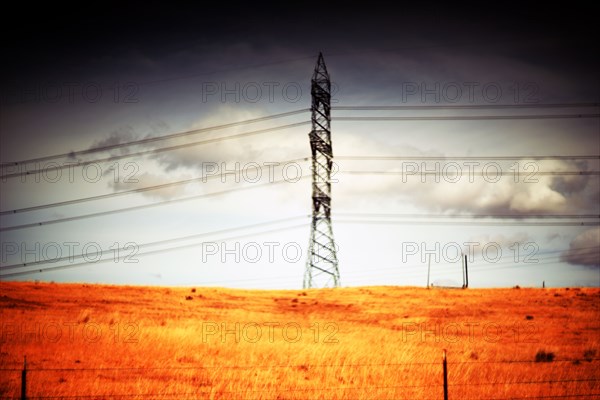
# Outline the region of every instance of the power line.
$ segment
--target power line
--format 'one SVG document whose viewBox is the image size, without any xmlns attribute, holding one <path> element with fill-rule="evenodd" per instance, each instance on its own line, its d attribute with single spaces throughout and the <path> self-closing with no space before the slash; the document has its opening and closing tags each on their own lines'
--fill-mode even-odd
<svg viewBox="0 0 600 400">
<path fill-rule="evenodd" d="M 524 115 L 485 115 L 475 116 L 473 115 L 463 116 L 379 116 L 374 117 L 364 116 L 350 117 L 352 116 L 344 116 L 332 117 L 333 120 L 342 121 L 463 121 L 500 120 L 520 120 L 543 119 L 572 119 L 595 118 L 599 118 L 600 114 L 532 114 Z"/>
<path fill-rule="evenodd" d="M 540 222 L 522 221 L 518 222 L 498 221 L 414 221 L 400 221 L 378 220 L 354 220 L 334 219 L 334 223 L 351 224 L 366 224 L 370 225 L 374 224 L 389 225 L 436 225 L 459 226 L 600 226 L 600 221 L 588 222 Z"/>
<path fill-rule="evenodd" d="M 88 261 L 52 267 L 47 267 L 25 271 L 21 271 L 4 274 L 0 274 L 0 279 L 7 277 L 13 277 L 33 274 L 79 267 L 91 266 L 100 263 L 111 261 L 114 259 L 110 258 L 106 258 L 95 261 L 89 262 Z M 219 241 L 224 241 L 249 237 L 253 237 L 257 235 L 276 233 L 299 228 L 305 228 L 307 224 L 298 224 L 282 228 L 272 229 L 270 230 L 232 237 L 219 239 Z M 200 242 L 191 244 L 149 251 L 148 252 L 140 253 L 130 254 L 131 257 L 154 255 L 191 248 L 205 244 L 207 242 Z M 131 251 L 132 246 L 118 249 L 109 249 L 114 252 Z M 138 263 L 131 263 L 132 265 L 136 265 Z M 19 268 L 24 268 L 27 266 L 22 266 Z M 90 254 L 86 254 L 86 256 L 90 256 Z M 9 266 L 12 267 L 18 268 L 14 266 Z"/>
<path fill-rule="evenodd" d="M 510 109 L 533 108 L 576 108 L 599 107 L 600 103 L 591 103 L 545 103 L 503 104 L 455 104 L 433 105 L 381 105 L 369 106 L 359 105 L 337 106 L 333 106 L 331 110 L 338 110 L 342 111 L 349 110 L 375 111 L 396 110 L 443 110 L 466 109 Z"/>
<path fill-rule="evenodd" d="M 339 160 L 382 160 L 386 161 L 405 160 L 417 161 L 436 160 L 444 161 L 449 160 L 461 161 L 464 160 L 527 160 L 531 159 L 540 160 L 571 160 L 575 159 L 588 160 L 600 160 L 600 155 L 519 155 L 515 156 L 501 155 L 499 156 L 335 156 L 334 159 Z"/>
<path fill-rule="evenodd" d="M 504 219 L 573 219 L 600 219 L 600 214 L 537 214 L 525 215 L 503 214 L 422 214 L 400 213 L 363 213 L 341 212 L 337 212 L 331 215 L 335 216 L 378 217 L 379 218 L 423 218 L 427 219 L 431 218 L 468 219 L 481 219 L 485 218 Z"/>
<path fill-rule="evenodd" d="M 600 247 L 596 246 L 597 247 L 587 247 L 573 248 L 549 252 L 524 254 L 528 252 L 524 251 L 501 257 L 498 261 L 490 261 L 486 260 L 487 264 L 481 264 L 476 262 L 472 262 L 473 268 L 477 271 L 485 271 L 498 269 L 519 268 L 524 265 L 531 266 L 547 265 L 556 263 L 565 262 L 562 258 L 562 254 L 571 251 L 576 251 L 576 254 L 582 256 L 598 254 L 600 257 Z M 554 253 L 561 253 L 558 257 L 549 255 Z M 514 260 L 517 255 L 518 257 L 517 261 Z M 526 259 L 532 256 L 531 260 Z M 535 258 L 539 256 L 543 256 L 545 257 Z"/>
<path fill-rule="evenodd" d="M 138 249 L 148 247 L 183 241 L 211 235 L 225 233 L 240 230 L 244 230 L 269 225 L 277 224 L 294 220 L 307 218 L 305 216 L 296 216 L 287 218 L 240 227 L 231 228 L 205 233 L 195 234 L 177 238 L 163 240 L 136 245 Z M 41 260 L 28 263 L 15 264 L 3 266 L 0 266 L 0 270 L 5 270 L 14 269 L 64 261 L 85 258 L 93 258 L 93 256 L 102 255 L 103 251 L 77 255 L 70 255 L 49 260 Z M 129 246 L 113 250 L 114 251 L 124 251 L 129 250 Z M 139 255 L 150 254 L 151 253 L 143 253 Z M 248 235 L 242 235 L 243 238 Z M 168 249 L 161 249 L 166 251 Z"/>
<path fill-rule="evenodd" d="M 262 129 L 226 136 L 177 145 L 129 153 L 125 154 L 115 155 L 103 158 L 85 161 L 81 161 L 54 166 L 42 169 L 45 172 L 54 171 L 84 166 L 96 163 L 113 161 L 125 158 L 162 152 L 177 150 L 194 146 L 216 143 L 226 140 L 238 139 L 244 137 L 286 129 L 310 124 L 310 121 L 304 121 L 275 127 Z M 40 174 L 39 170 L 16 172 L 0 176 L 0 179 L 4 179 L 17 177 L 27 175 Z M 8 164 L 18 166 L 31 161 L 25 161 L 18 164 Z"/>
<path fill-rule="evenodd" d="M 12 226 L 6 227 L 0 227 L 0 231 L 6 231 L 15 230 L 48 225 L 59 223 L 68 222 L 89 218 L 110 215 L 125 212 L 138 210 L 161 206 L 176 203 L 223 195 L 240 191 L 249 190 L 262 187 L 284 183 L 288 183 L 291 182 L 284 179 L 282 180 L 278 180 L 236 188 L 215 192 L 208 193 L 181 198 L 167 200 L 146 204 L 99 212 L 57 219 Z M 309 176 L 303 176 L 299 179 L 305 179 Z"/>
<path fill-rule="evenodd" d="M 579 255 L 593 255 L 600 254 L 600 248 L 596 246 L 597 247 L 583 247 L 549 252 L 525 254 L 528 251 L 522 250 L 518 252 L 513 251 L 510 255 L 502 256 L 496 261 L 485 260 L 483 264 L 479 261 L 471 261 L 471 265 L 474 271 L 483 271 L 519 268 L 526 266 L 531 267 L 554 264 L 564 262 L 561 257 L 551 256 L 547 256 L 548 255 L 554 253 L 563 253 L 569 251 L 577 251 Z M 452 269 L 445 269 L 441 272 L 452 272 Z M 532 257 L 532 260 L 527 260 L 527 257 Z M 545 257 L 535 258 L 539 256 L 546 256 Z M 442 269 L 438 268 L 436 269 L 439 271 Z"/>
<path fill-rule="evenodd" d="M 209 176 L 205 176 L 193 178 L 172 182 L 124 191 L 81 198 L 34 206 L 11 210 L 0 211 L 0 215 L 7 215 L 62 206 L 103 199 L 132 194 L 162 189 L 166 188 L 200 181 L 204 181 L 221 177 L 220 175 L 211 175 Z M 280 163 L 285 164 L 306 161 L 306 158 L 300 158 L 298 159 L 288 160 Z M 248 171 L 260 169 L 260 166 L 247 168 Z"/>
<path fill-rule="evenodd" d="M 204 132 L 223 129 L 251 123 L 259 122 L 279 118 L 295 115 L 309 111 L 311 109 L 301 109 L 277 114 L 225 124 L 195 129 L 171 134 L 163 136 L 145 138 L 133 141 L 101 146 L 83 150 L 73 151 L 65 153 L 53 155 L 6 163 L 5 164 L 17 165 L 45 161 L 60 158 L 71 158 L 80 155 L 111 150 L 128 146 L 143 144 L 176 138 Z"/>
<path fill-rule="evenodd" d="M 563 262 L 560 258 L 556 259 L 557 260 L 545 259 L 540 262 L 525 262 L 521 261 L 517 263 L 513 261 L 510 266 L 508 262 L 502 263 L 490 263 L 486 265 L 479 265 L 473 264 L 477 272 L 484 272 L 498 270 L 504 270 L 517 268 L 520 269 L 527 267 L 530 268 L 556 264 Z M 600 258 L 600 253 L 598 253 L 598 254 Z"/>
<path fill-rule="evenodd" d="M 298 216 L 244 226 L 197 234 L 176 238 L 163 240 L 136 245 L 136 249 L 173 243 L 194 239 L 202 237 L 238 231 L 287 222 L 294 220 L 308 218 L 308 215 Z M 77 255 L 70 255 L 49 260 L 40 260 L 29 263 L 13 264 L 0 267 L 0 270 L 20 269 L 34 266 L 63 261 L 85 258 L 89 258 L 93 259 L 97 256 L 103 254 L 102 251 Z M 91 262 L 74 263 L 67 265 L 25 271 L 5 274 L 0 275 L 2 277 L 17 276 L 27 274 L 60 269 L 83 266 L 113 260 L 113 258 L 107 258 Z M 272 233 L 293 229 L 301 227 L 305 227 L 305 223 L 291 226 L 253 233 L 218 239 L 220 241 L 224 241 L 243 238 L 250 236 Z M 201 242 L 163 249 L 153 250 L 141 253 L 135 253 L 134 256 L 142 256 L 180 250 L 186 248 L 198 246 L 206 242 Z M 131 246 L 125 246 L 118 249 L 109 249 L 113 252 L 123 252 L 131 250 Z M 498 263 L 494 263 L 493 267 L 497 267 Z M 365 222 L 363 221 L 352 221 L 355 222 Z M 534 263 L 536 266 L 540 263 Z M 346 222 L 344 221 L 335 221 L 338 222 Z"/>
<path fill-rule="evenodd" d="M 505 214 L 411 214 L 388 213 L 386 214 L 380 213 L 361 213 L 343 212 L 341 213 L 335 213 L 335 216 L 349 216 L 377 218 L 406 218 L 429 219 L 483 219 L 487 218 L 502 219 L 514 219 L 518 220 L 527 219 L 593 219 L 600 218 L 600 215 L 592 214 L 535 214 L 527 215 Z M 88 218 L 103 216 L 119 213 L 144 209 L 181 202 L 216 196 L 288 182 L 287 180 L 276 180 L 274 181 L 237 188 L 187 197 L 167 200 L 153 203 L 87 214 L 51 220 L 35 222 L 24 224 L 5 227 L 0 227 L 0 231 L 8 231 L 48 225 L 53 224 L 73 221 Z M 299 179 L 304 179 L 309 176 L 304 176 Z"/>
<path fill-rule="evenodd" d="M 490 173 L 482 171 L 469 171 L 468 176 L 493 176 L 495 177 L 512 176 L 516 177 L 523 176 L 529 177 L 534 180 L 536 176 L 589 176 L 600 175 L 600 171 L 531 171 L 533 172 L 521 171 L 508 172 L 502 171 L 497 171 Z M 369 171 L 362 171 L 358 170 L 354 171 L 350 170 L 343 170 L 336 173 L 359 175 L 391 175 L 424 176 L 439 176 L 443 171 L 380 171 L 375 170 Z M 455 171 L 444 171 L 444 175 L 456 176 L 459 180 L 463 172 L 459 170 Z"/>
<path fill-rule="evenodd" d="M 226 229 L 221 231 L 206 233 L 179 238 L 159 241 L 141 245 L 138 247 L 145 247 L 191 239 L 200 236 L 205 236 L 211 234 L 223 233 L 229 231 L 243 229 L 270 224 L 283 222 L 291 219 L 284 219 L 285 220 L 274 221 L 243 227 Z M 51 262 L 64 261 L 68 259 L 72 260 L 73 256 L 67 256 L 62 258 L 49 261 L 41 261 L 23 264 L 16 264 L 0 267 L 0 269 L 10 269 L 27 267 Z M 352 221 L 344 221 L 336 220 L 336 222 L 347 223 L 383 223 L 387 224 L 392 223 L 405 223 L 414 224 L 414 221 L 366 221 L 362 220 Z M 560 253 L 576 250 L 578 251 L 588 249 L 588 250 L 599 251 L 594 247 L 588 248 L 580 248 L 560 250 L 549 252 L 543 254 Z M 140 254 L 141 255 L 151 254 L 157 252 L 171 251 L 182 247 L 158 250 Z M 60 267 L 56 268 L 66 268 L 74 266 L 89 265 L 90 262 Z M 498 267 L 499 263 L 493 263 L 492 269 L 498 269 L 503 267 Z M 131 250 L 125 247 L 118 250 L 121 251 Z M 85 257 L 91 257 L 95 254 L 86 254 Z M 81 255 L 74 258 L 81 258 L 85 256 Z M 540 265 L 541 263 L 537 262 L 531 264 Z M 7 274 L 1 276 L 9 276 L 15 274 Z M 561 261 L 558 259 L 551 261 L 556 262 Z M 512 258 L 512 256 L 507 256 L 503 258 Z M 476 268 L 482 270 L 481 265 Z M 508 264 L 514 264 L 511 260 Z M 292 219 L 304 217 L 293 217 Z M 353 215 L 350 212 L 346 215 Z M 538 216 L 542 218 L 547 216 Z M 290 228 L 284 228 L 285 231 Z M 39 271 L 30 271 L 34 273 Z M 296 227 L 304 226 L 303 224 Z M 570 217 L 566 215 L 562 217 Z M 245 237 L 249 235 L 241 235 Z M 436 225 L 436 222 L 431 223 Z M 535 256 L 539 255 L 536 252 Z M 385 214 L 378 214 L 380 216 Z M 196 244 L 190 246 L 196 246 Z M 113 251 L 117 251 L 115 248 Z"/>
<path fill-rule="evenodd" d="M 582 247 L 529 254 L 525 250 L 513 251 L 508 255 L 504 255 L 497 260 L 493 261 L 486 260 L 485 264 L 472 260 L 471 264 L 475 271 L 499 270 L 513 268 L 520 268 L 525 266 L 532 267 L 555 264 L 563 261 L 557 256 L 535 258 L 529 261 L 525 258 L 530 256 L 535 257 L 548 255 L 556 253 L 563 253 L 570 250 L 579 252 L 576 254 L 593 255 L 598 254 L 600 248 L 596 246 L 594 247 Z M 423 267 L 423 263 L 407 265 L 404 263 L 384 268 L 369 268 L 369 274 L 359 274 L 353 273 L 349 275 L 353 278 L 368 277 L 374 277 L 373 272 L 380 271 L 390 272 L 391 271 L 402 271 L 402 277 L 422 275 L 427 271 L 420 271 Z M 456 268 L 456 264 L 461 261 L 459 257 L 456 261 L 443 260 L 446 262 L 440 263 L 436 263 L 435 271 L 443 273 L 452 273 L 457 272 Z M 388 274 L 378 276 L 385 276 L 389 278 Z M 355 265 L 354 268 L 361 266 Z"/>
<path fill-rule="evenodd" d="M 298 216 L 238 227 L 224 229 L 216 231 L 208 232 L 141 244 L 139 245 L 135 244 L 136 249 L 173 243 L 194 239 L 202 237 L 243 230 L 282 223 L 300 219 L 307 219 L 308 215 Z M 49 260 L 40 260 L 29 263 L 13 264 L 0 267 L 0 270 L 21 269 L 28 267 L 69 260 L 92 258 L 96 256 L 102 257 L 103 253 L 102 251 L 77 255 L 71 255 Z M 113 260 L 113 258 L 105 258 L 92 262 L 88 261 L 53 267 L 49 267 L 5 274 L 1 274 L 0 277 L 8 277 L 53 270 L 57 270 L 90 265 Z M 218 239 L 218 241 L 225 241 L 244 238 L 246 237 L 279 232 L 302 227 L 306 227 L 306 224 L 295 225 L 258 232 L 239 235 Z M 157 254 L 174 251 L 197 246 L 204 244 L 204 242 L 183 245 L 133 254 L 132 256 L 143 256 Z M 109 249 L 110 251 L 119 253 L 132 250 L 132 246 L 125 246 L 118 249 Z"/>
<path fill-rule="evenodd" d="M 560 258 L 552 258 L 536 259 L 536 262 L 522 261 L 523 255 L 521 255 L 519 261 L 514 261 L 514 254 L 501 257 L 500 260 L 506 260 L 510 258 L 513 260 L 496 262 L 488 261 L 485 265 L 475 261 L 470 263 L 475 268 L 475 272 L 482 271 L 510 269 L 514 268 L 533 267 L 555 264 L 561 262 Z M 423 270 L 424 263 L 407 265 L 402 264 L 384 268 L 370 269 L 368 274 L 357 274 L 355 273 L 348 275 L 354 278 L 382 276 L 389 278 L 389 272 L 402 272 L 402 277 L 413 276 L 411 277 L 425 275 L 427 270 Z M 436 263 L 435 272 L 444 273 L 458 273 L 456 265 L 461 262 L 459 258 L 457 261 L 446 261 L 442 263 Z M 375 275 L 371 272 L 386 272 L 385 274 Z M 354 268 L 359 267 L 362 265 L 355 265 Z M 594 249 L 597 253 L 598 248 Z"/>
</svg>

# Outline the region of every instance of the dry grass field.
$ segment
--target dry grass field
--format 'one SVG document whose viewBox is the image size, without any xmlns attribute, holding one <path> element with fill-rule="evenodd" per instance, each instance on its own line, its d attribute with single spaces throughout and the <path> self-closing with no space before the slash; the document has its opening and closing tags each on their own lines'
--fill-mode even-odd
<svg viewBox="0 0 600 400">
<path fill-rule="evenodd" d="M 600 398 L 600 289 L 480 289 L 454 290 L 395 287 L 374 287 L 284 291 L 118 286 L 104 285 L 0 282 L 0 399 L 20 398 L 22 359 L 27 356 L 27 396 L 32 399 L 443 399 L 442 349 L 447 349 L 449 399 Z"/>
</svg>

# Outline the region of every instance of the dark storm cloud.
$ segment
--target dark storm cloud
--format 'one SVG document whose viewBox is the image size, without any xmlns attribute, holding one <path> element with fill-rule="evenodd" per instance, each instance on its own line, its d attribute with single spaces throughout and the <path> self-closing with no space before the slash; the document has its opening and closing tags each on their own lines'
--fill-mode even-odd
<svg viewBox="0 0 600 400">
<path fill-rule="evenodd" d="M 134 141 L 157 137 L 169 130 L 169 126 L 163 121 L 158 121 L 158 122 L 151 124 L 145 133 L 141 133 L 137 131 L 132 127 L 128 125 L 123 126 L 118 129 L 113 131 L 105 138 L 94 142 L 89 148 L 92 149 L 114 146 Z M 117 148 L 121 151 L 123 151 L 127 149 Z"/>
<path fill-rule="evenodd" d="M 585 189 L 590 179 L 590 175 L 577 175 L 575 176 L 560 176 L 554 177 L 551 187 L 555 190 L 565 195 L 568 195 L 581 192 Z M 572 162 L 575 171 L 586 171 L 590 170 L 586 161 L 581 161 L 577 162 Z"/>
<path fill-rule="evenodd" d="M 133 141 L 138 139 L 138 135 L 131 126 L 125 126 L 117 130 L 113 131 L 104 139 L 96 141 L 89 149 L 95 149 L 116 146 L 125 143 Z M 126 147 L 117 147 L 115 150 L 121 154 L 127 154 L 130 150 Z"/>
<path fill-rule="evenodd" d="M 569 246 L 569 249 L 561 254 L 561 261 L 565 261 L 571 264 L 597 268 L 600 267 L 600 228 L 593 228 L 583 232 L 572 240 Z"/>
<path fill-rule="evenodd" d="M 370 202 L 394 199 L 399 202 L 406 202 L 426 211 L 445 214 L 508 215 L 518 218 L 526 218 L 531 215 L 580 214 L 594 214 L 598 212 L 598 203 L 594 201 L 594 195 L 598 190 L 598 180 L 576 175 L 560 175 L 556 176 L 539 174 L 531 175 L 527 181 L 521 177 L 516 183 L 508 164 L 500 166 L 507 174 L 500 178 L 472 176 L 472 181 L 464 170 L 459 179 L 443 172 L 445 167 L 439 166 L 440 173 L 433 177 L 411 172 L 414 165 L 406 165 L 396 168 L 396 172 L 401 172 L 406 167 L 407 174 L 399 174 L 394 177 L 369 177 L 351 185 L 339 184 L 336 188 L 339 201 L 352 203 L 352 199 L 368 196 Z M 584 167 L 583 163 L 561 160 L 541 160 L 536 164 L 539 171 L 572 172 Z M 423 166 L 417 166 L 420 171 L 435 170 L 433 162 Z M 397 152 L 401 154 L 414 154 L 415 149 L 405 148 Z M 340 170 L 353 169 L 341 163 Z M 439 156 L 433 153 L 420 153 L 432 156 Z M 527 161 L 522 159 L 521 166 Z"/>
<path fill-rule="evenodd" d="M 274 47 L 297 53 L 363 51 L 438 45 L 468 46 L 473 42 L 483 44 L 474 50 L 481 54 L 503 52 L 529 63 L 551 65 L 565 72 L 580 70 L 582 66 L 597 64 L 598 56 L 588 47 L 592 42 L 594 11 L 580 8 L 546 5 L 542 7 L 507 4 L 486 5 L 484 9 L 463 5 L 399 6 L 392 8 L 387 4 L 371 4 L 367 7 L 352 8 L 346 4 L 314 4 L 287 6 L 270 4 L 224 5 L 215 2 L 200 4 L 151 2 L 127 2 L 112 6 L 108 2 L 99 6 L 79 5 L 59 6 L 50 4 L 16 10 L 22 22 L 22 29 L 7 31 L 6 53 L 9 61 L 6 66 L 15 76 L 63 75 L 67 76 L 115 68 L 129 57 L 165 62 L 183 52 L 196 50 L 208 63 L 221 52 L 217 50 L 238 43 L 248 44 L 257 56 Z M 534 40 L 537 51 L 514 45 Z M 227 54 L 229 63 L 255 61 L 237 58 L 236 54 Z M 172 69 L 185 69 L 186 65 L 171 65 Z"/>
<path fill-rule="evenodd" d="M 173 84 L 157 91 L 154 100 L 182 97 L 183 89 L 189 89 L 195 82 L 185 77 L 201 76 L 205 79 L 239 81 L 245 79 L 268 81 L 305 77 L 312 67 L 316 53 L 321 49 L 337 74 L 332 77 L 343 85 L 340 94 L 365 102 L 399 100 L 401 84 L 407 81 L 489 81 L 494 79 L 539 81 L 545 95 L 541 101 L 587 101 L 597 98 L 598 55 L 593 50 L 595 10 L 580 7 L 511 5 L 504 3 L 479 8 L 463 5 L 391 6 L 373 3 L 369 7 L 353 8 L 345 4 L 314 4 L 289 7 L 269 5 L 225 6 L 217 4 L 167 4 L 150 1 L 97 6 L 79 5 L 62 8 L 53 4 L 20 11 L 24 29 L 7 31 L 5 74 L 2 79 L 8 86 L 30 79 L 34 81 L 88 79 L 101 75 L 108 77 L 129 76 L 140 84 L 165 80 Z M 448 196 L 445 191 L 415 190 L 415 197 L 433 209 L 524 214 L 564 208 L 560 198 L 573 198 L 585 192 L 590 183 L 584 176 L 572 179 L 556 178 L 543 187 L 549 197 L 508 187 L 493 196 L 488 189 L 474 187 L 472 191 Z M 202 158 L 191 149 L 186 152 L 158 154 L 156 158 L 167 173 L 179 167 L 195 167 Z M 142 134 L 123 127 L 91 147 L 114 144 L 165 133 L 167 129 Z M 298 64 L 278 64 L 278 72 L 256 68 L 248 76 L 242 67 L 303 58 Z M 476 195 L 491 199 L 477 204 L 467 200 Z M 247 152 L 257 158 L 258 152 Z M 514 202 L 519 195 L 523 200 Z"/>
</svg>

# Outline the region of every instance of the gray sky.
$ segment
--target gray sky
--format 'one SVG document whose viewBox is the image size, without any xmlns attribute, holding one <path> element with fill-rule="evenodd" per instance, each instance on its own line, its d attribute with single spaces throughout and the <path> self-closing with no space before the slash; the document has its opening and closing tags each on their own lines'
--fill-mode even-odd
<svg viewBox="0 0 600 400">
<path fill-rule="evenodd" d="M 4 32 L 8 40 L 2 77 L 1 144 L 2 176 L 25 169 L 42 173 L 2 179 L 0 203 L 2 214 L 2 279 L 271 288 L 296 288 L 302 284 L 309 235 L 310 209 L 309 129 L 310 79 L 319 51 L 323 52 L 332 81 L 332 136 L 336 168 L 333 189 L 333 224 L 343 285 L 425 285 L 428 252 L 431 258 L 431 281 L 438 284 L 463 284 L 459 252 L 469 254 L 470 286 L 539 286 L 544 279 L 549 286 L 599 285 L 600 141 L 598 111 L 598 56 L 594 46 L 596 10 L 577 7 L 567 9 L 500 6 L 485 10 L 463 6 L 360 10 L 341 7 L 278 9 L 267 5 L 232 10 L 216 6 L 165 6 L 153 2 L 101 9 L 17 11 L 26 25 L 22 32 Z M 342 110 L 344 106 L 490 106 L 486 109 Z M 289 115 L 156 141 L 152 138 L 293 111 Z M 347 117 L 441 117 L 478 116 L 470 120 L 343 120 Z M 89 200 L 98 196 L 201 177 L 208 178 L 161 189 Z M 141 144 L 52 159 L 41 158 L 143 139 Z M 92 162 L 88 167 L 51 168 L 76 161 Z M 546 115 L 527 119 L 496 119 L 492 116 Z M 41 269 L 45 272 L 13 276 L 5 274 Z M 211 140 L 250 132 L 254 134 L 225 140 Z M 50 207 L 54 203 L 77 199 L 88 200 Z M 551 118 L 556 115 L 582 115 L 578 118 Z M 178 150 L 151 151 L 181 144 Z M 99 249 L 105 262 L 93 262 Z M 223 176 L 223 169 L 239 172 Z"/>
</svg>

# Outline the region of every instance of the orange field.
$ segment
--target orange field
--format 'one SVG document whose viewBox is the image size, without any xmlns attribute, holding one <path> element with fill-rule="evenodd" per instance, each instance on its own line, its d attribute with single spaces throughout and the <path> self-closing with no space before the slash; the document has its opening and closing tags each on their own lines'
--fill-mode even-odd
<svg viewBox="0 0 600 400">
<path fill-rule="evenodd" d="M 27 357 L 27 399 L 444 399 L 442 353 L 447 350 L 449 399 L 459 399 L 600 398 L 600 289 L 476 289 L 460 290 L 395 287 L 371 287 L 316 290 L 243 290 L 215 288 L 110 286 L 106 285 L 0 282 L 1 335 L 0 340 L 0 399 L 20 399 L 23 361 Z"/>
</svg>

